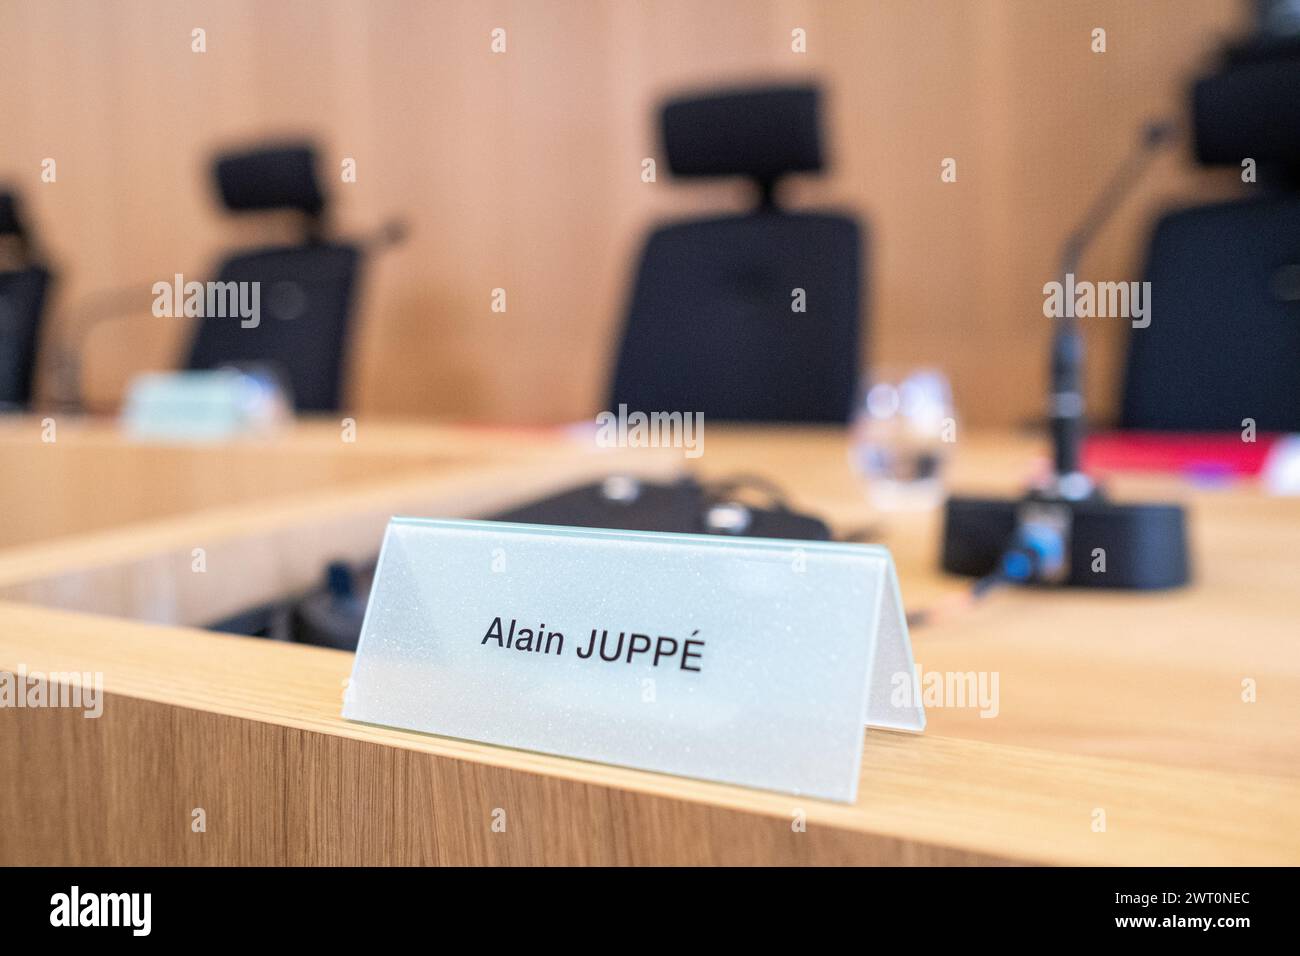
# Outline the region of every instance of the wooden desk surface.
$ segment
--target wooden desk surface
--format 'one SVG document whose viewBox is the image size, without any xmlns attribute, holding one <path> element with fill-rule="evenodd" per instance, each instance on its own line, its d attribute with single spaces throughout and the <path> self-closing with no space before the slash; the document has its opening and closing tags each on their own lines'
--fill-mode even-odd
<svg viewBox="0 0 1300 956">
<path fill-rule="evenodd" d="M 1300 777 L 1300 498 L 1268 497 L 1252 484 L 1197 491 L 1172 478 L 1121 476 L 1106 483 L 1119 500 L 1183 501 L 1188 507 L 1194 566 L 1194 586 L 1166 593 L 1089 593 L 1021 589 L 996 592 L 966 615 L 912 631 L 914 656 L 925 670 L 999 672 L 1002 706 L 996 719 L 981 718 L 975 710 L 929 710 L 929 728 L 932 733 L 1082 754 L 1140 759 L 1170 765 Z M 773 476 L 789 489 L 797 504 L 828 515 L 837 527 L 852 528 L 873 520 L 848 467 L 846 442 L 837 432 L 760 434 L 749 432 L 710 436 L 704 471 L 715 475 L 745 468 Z M 932 510 L 884 518 L 880 539 L 896 556 L 905 604 L 919 608 L 966 584 L 937 570 L 942 515 Z M 1011 494 L 1022 488 L 1046 448 L 1034 439 L 979 434 L 957 444 L 951 486 L 973 493 Z M 1245 679 L 1255 680 L 1256 703 L 1241 700 Z"/>
<path fill-rule="evenodd" d="M 913 632 L 915 654 L 925 671 L 998 673 L 998 716 L 981 718 L 978 708 L 931 708 L 926 736 L 869 733 L 858 805 L 841 806 L 344 722 L 337 716 L 350 654 L 42 609 L 35 603 L 192 625 L 249 597 L 310 583 L 329 557 L 372 555 L 389 512 L 476 514 L 615 467 L 663 471 L 664 456 L 598 456 L 556 436 L 414 426 L 375 429 L 370 448 L 338 445 L 333 423 L 298 428 L 274 453 L 287 487 L 302 462 L 352 457 L 304 494 L 269 493 L 246 502 L 211 501 L 182 477 L 215 461 L 234 472 L 266 461 L 241 449 L 131 450 L 104 425 L 60 433 L 85 442 L 64 460 L 82 469 L 102 453 L 119 462 L 173 456 L 177 505 L 171 516 L 140 523 L 132 499 L 122 518 L 0 548 L 0 669 L 102 671 L 109 698 L 98 721 L 67 710 L 0 711 L 0 862 L 1040 862 L 1197 863 L 1300 862 L 1300 652 L 1297 648 L 1300 500 L 1267 498 L 1248 487 L 1190 493 L 1171 481 L 1125 478 L 1113 487 L 1131 498 L 1177 495 L 1190 503 L 1197 581 L 1184 592 L 1148 596 L 1005 591 L 968 613 Z M 874 519 L 847 465 L 845 439 L 838 430 L 713 429 L 695 466 L 708 475 L 760 472 L 787 487 L 798 506 L 822 513 L 842 530 Z M 909 607 L 928 603 L 963 586 L 936 571 L 938 515 L 912 512 L 883 522 Z M 1012 490 L 1042 451 L 1034 442 L 1007 436 L 969 436 L 958 442 L 951 483 L 962 490 Z M 18 423 L 0 429 L 0 454 L 11 482 L 60 480 L 70 497 L 90 492 L 47 460 L 23 472 L 39 449 Z M 210 568 L 200 580 L 188 570 L 193 541 L 207 542 Z M 191 833 L 190 812 L 201 805 L 211 822 L 205 834 Z M 497 807 L 513 822 L 502 835 L 489 826 Z M 1255 681 L 1256 702 L 1241 700 L 1246 679 Z M 1106 832 L 1094 832 L 1095 811 L 1105 811 Z M 791 828 L 795 814 L 806 815 L 807 832 Z"/>
<path fill-rule="evenodd" d="M 432 470 L 441 465 L 538 457 L 565 446 L 552 434 L 537 430 L 436 428 L 411 423 L 313 419 L 269 436 L 216 443 L 170 443 L 128 440 L 113 421 L 70 417 L 0 416 L 0 500 L 23 504 L 8 510 L 0 532 L 0 550 L 200 512 L 208 509 L 281 499 L 323 489 L 352 488 L 393 477 Z"/>
</svg>

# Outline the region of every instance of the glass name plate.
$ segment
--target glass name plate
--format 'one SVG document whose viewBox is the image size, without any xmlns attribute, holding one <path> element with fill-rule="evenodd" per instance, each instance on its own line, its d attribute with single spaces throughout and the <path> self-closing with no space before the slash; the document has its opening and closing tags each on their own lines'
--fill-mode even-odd
<svg viewBox="0 0 1300 956">
<path fill-rule="evenodd" d="M 395 518 L 388 525 L 343 711 L 347 719 L 618 765 L 847 802 L 856 798 L 865 724 L 920 732 L 926 719 L 918 702 L 891 703 L 891 683 L 914 682 L 912 657 L 892 559 L 884 548 L 855 544 L 565 528 L 472 521 Z"/>
</svg>

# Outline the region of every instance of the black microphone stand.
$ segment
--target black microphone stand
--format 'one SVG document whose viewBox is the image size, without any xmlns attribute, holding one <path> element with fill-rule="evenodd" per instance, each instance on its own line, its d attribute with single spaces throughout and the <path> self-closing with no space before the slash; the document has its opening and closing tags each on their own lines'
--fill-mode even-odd
<svg viewBox="0 0 1300 956">
<path fill-rule="evenodd" d="M 1064 243 L 1061 259 L 1061 282 L 1065 308 L 1056 321 L 1050 356 L 1051 389 L 1049 414 L 1053 451 L 1053 475 L 1050 484 L 1019 499 L 982 499 L 953 496 L 946 502 L 942 565 L 947 572 L 993 579 L 1098 588 L 1153 589 L 1181 586 L 1189 580 L 1185 514 L 1181 506 L 1165 504 L 1126 505 L 1109 502 L 1082 468 L 1081 446 L 1084 427 L 1082 380 L 1083 344 L 1072 302 L 1076 271 L 1089 244 L 1139 180 L 1155 151 L 1173 138 L 1173 126 L 1155 122 L 1144 129 L 1143 136 Z"/>
<path fill-rule="evenodd" d="M 1053 445 L 1054 475 L 1057 493 L 1064 497 L 1077 500 L 1093 493 L 1094 485 L 1082 470 L 1081 448 L 1084 426 L 1084 400 L 1081 381 L 1082 375 L 1083 343 L 1073 308 L 1066 308 L 1058 319 L 1051 350 L 1051 399 L 1049 412 Z M 1084 216 L 1079 226 L 1063 244 L 1059 276 L 1063 290 L 1071 289 L 1083 256 L 1097 234 L 1140 180 L 1155 153 L 1172 140 L 1175 130 L 1171 124 L 1150 123 L 1124 163 L 1119 167 Z"/>
</svg>

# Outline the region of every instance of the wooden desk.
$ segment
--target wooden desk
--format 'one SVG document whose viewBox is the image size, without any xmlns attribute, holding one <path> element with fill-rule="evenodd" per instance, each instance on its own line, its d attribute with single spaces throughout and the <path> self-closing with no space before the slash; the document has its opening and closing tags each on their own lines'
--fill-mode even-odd
<svg viewBox="0 0 1300 956">
<path fill-rule="evenodd" d="M 981 718 L 975 710 L 930 710 L 930 733 L 1080 754 L 1127 758 L 1183 767 L 1300 777 L 1300 498 L 1268 497 L 1252 485 L 1195 491 L 1173 478 L 1120 476 L 1106 484 L 1122 500 L 1179 500 L 1188 505 L 1194 567 L 1194 586 L 1166 593 L 1088 593 L 1023 589 L 995 593 L 965 616 L 912 633 L 914 655 L 926 671 L 999 671 L 1002 707 L 996 719 Z M 827 514 L 838 527 L 850 528 L 872 521 L 860 488 L 847 468 L 845 441 L 834 432 L 762 434 L 709 435 L 705 471 L 716 475 L 746 467 L 775 477 L 790 490 L 797 505 Z M 1007 435 L 978 435 L 958 441 L 951 486 L 972 493 L 1013 494 L 1047 457 L 1044 443 Z M 920 608 L 966 584 L 937 570 L 941 514 L 921 511 L 885 520 L 881 540 L 895 554 L 905 603 Z M 1242 680 L 1256 681 L 1257 703 L 1242 702 Z"/>
<path fill-rule="evenodd" d="M 0 500 L 15 503 L 0 535 L 0 599 L 176 624 L 205 625 L 252 606 L 316 586 L 327 561 L 373 559 L 387 518 L 399 513 L 459 516 L 488 514 L 620 468 L 661 476 L 675 465 L 662 454 L 630 455 L 549 431 L 358 423 L 354 441 L 344 441 L 337 421 L 306 421 L 272 438 L 219 443 L 165 444 L 128 441 L 111 422 L 71 420 L 58 425 L 56 442 L 45 442 L 40 419 L 0 419 Z M 199 556 L 207 571 L 194 573 Z"/>
<path fill-rule="evenodd" d="M 479 514 L 615 467 L 660 473 L 674 462 L 630 452 L 607 456 L 557 436 L 413 426 L 376 429 L 353 446 L 340 445 L 334 424 L 306 424 L 268 448 L 151 449 L 130 446 L 104 425 L 59 431 L 85 443 L 65 458 L 82 476 L 66 476 L 47 460 L 19 421 L 0 429 L 0 462 L 13 493 L 48 485 L 73 504 L 92 493 L 100 456 L 123 474 L 155 467 L 172 468 L 166 517 L 140 522 L 143 493 L 120 489 L 40 541 L 28 529 L 0 558 L 0 669 L 103 672 L 108 699 L 98 721 L 66 709 L 0 711 L 0 863 L 869 863 L 873 862 L 1300 863 L 1300 652 L 1296 649 L 1299 501 L 1264 497 L 1248 488 L 1190 494 L 1197 585 L 1168 596 L 1005 591 L 966 615 L 913 633 L 915 653 L 925 671 L 990 671 L 1000 675 L 999 713 L 986 719 L 975 709 L 932 708 L 926 736 L 869 733 L 858 804 L 842 806 L 343 722 L 338 715 L 350 654 L 179 629 L 314 581 L 324 560 L 373 554 L 388 513 Z M 846 528 L 871 521 L 838 431 L 712 429 L 697 465 L 706 475 L 759 471 L 789 488 L 796 502 Z M 920 512 L 891 519 L 881 530 L 898 561 L 905 601 L 923 605 L 962 586 L 936 572 L 937 515 Z M 965 490 L 1011 489 L 1041 451 L 1033 442 L 1002 436 L 970 436 L 958 442 L 952 482 Z M 1169 482 L 1125 478 L 1116 490 L 1133 497 L 1169 494 Z M 206 546 L 207 572 L 190 571 L 191 548 Z M 287 494 L 304 465 L 314 469 L 305 493 Z M 214 483 L 211 470 L 272 475 Z M 35 606 L 72 606 L 137 620 L 114 619 Z M 191 832 L 191 811 L 203 807 L 208 831 Z M 1256 681 L 1257 702 L 1242 702 L 1242 680 Z M 490 827 L 497 808 L 506 810 L 506 833 Z M 1106 832 L 1092 829 L 1097 809 L 1105 812 Z"/>
</svg>

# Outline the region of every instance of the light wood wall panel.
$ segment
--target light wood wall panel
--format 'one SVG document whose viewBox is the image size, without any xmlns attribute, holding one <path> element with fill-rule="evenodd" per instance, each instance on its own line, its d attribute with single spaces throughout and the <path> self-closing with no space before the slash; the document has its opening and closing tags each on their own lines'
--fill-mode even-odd
<svg viewBox="0 0 1300 956">
<path fill-rule="evenodd" d="M 820 77 L 828 88 L 834 171 L 789 189 L 798 204 L 845 206 L 869 219 L 872 235 L 870 360 L 890 364 L 936 364 L 950 371 L 967 422 L 1016 422 L 1040 413 L 1047 327 L 1040 301 L 1061 237 L 1128 146 L 1141 117 L 1180 111 L 1187 79 L 1244 19 L 1245 5 L 1234 0 L 1042 2 L 1038 0 L 427 0 L 228 0 L 221 2 L 6 0 L 0 7 L 1 180 L 20 188 L 63 277 L 57 304 L 64 315 L 103 289 L 149 284 L 178 272 L 203 279 L 223 249 L 264 238 L 269 225 L 224 217 L 213 200 L 206 163 L 218 147 L 279 134 L 310 133 L 321 141 L 343 231 L 357 235 L 400 213 L 414 228 L 409 244 L 372 262 L 366 278 L 362 327 L 352 369 L 350 406 L 363 413 L 535 422 L 576 419 L 600 409 L 635 256 L 648 227 L 665 217 L 744 206 L 739 184 L 639 180 L 641 158 L 656 155 L 655 104 L 679 90 L 768 77 Z M 188 332 L 183 320 L 151 318 L 144 292 L 139 312 L 98 326 L 88 339 L 86 384 L 95 405 L 112 406 L 131 372 L 174 363 Z M 1228 190 L 1231 184 L 1170 155 L 1100 241 L 1084 272 L 1102 278 L 1127 278 L 1136 267 L 1146 219 L 1158 205 Z M 1090 397 L 1103 415 L 1111 406 L 1124 329 L 1098 321 L 1091 326 Z M 1095 25 L 1108 29 L 1108 53 L 1092 54 L 1088 36 Z M 492 55 L 488 35 L 498 25 L 508 31 L 508 53 Z M 342 157 L 357 159 L 358 182 L 337 182 Z M 958 182 L 940 183 L 942 158 L 958 159 Z M 190 52 L 190 30 L 207 30 L 207 53 Z M 795 26 L 808 30 L 807 54 L 790 51 Z M 40 162 L 57 160 L 58 182 L 40 183 Z M 489 308 L 495 287 L 507 288 L 507 314 Z"/>
</svg>

